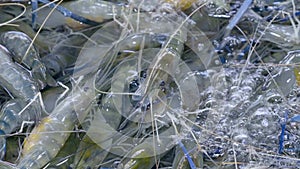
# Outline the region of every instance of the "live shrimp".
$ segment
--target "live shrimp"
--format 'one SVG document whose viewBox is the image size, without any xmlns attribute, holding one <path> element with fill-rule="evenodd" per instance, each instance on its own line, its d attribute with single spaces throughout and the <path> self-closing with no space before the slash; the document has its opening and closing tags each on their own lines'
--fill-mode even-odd
<svg viewBox="0 0 300 169">
<path fill-rule="evenodd" d="M 166 118 L 162 119 L 165 115 L 164 114 L 174 110 L 179 111 L 184 111 L 181 109 L 186 109 L 190 111 L 194 110 L 196 108 L 191 104 L 186 103 L 192 100 L 193 103 L 197 102 L 198 98 L 191 95 L 188 96 L 193 99 L 185 101 L 183 100 L 187 99 L 185 95 L 186 91 L 182 91 L 186 88 L 184 84 L 187 83 L 190 85 L 196 85 L 195 79 L 193 77 L 185 78 L 186 82 L 181 81 L 184 76 L 182 76 L 190 70 L 183 62 L 176 63 L 175 56 L 174 63 L 180 65 L 179 67 L 181 75 L 174 75 L 173 80 L 178 84 L 180 94 L 175 94 L 172 96 L 168 96 L 168 90 L 172 90 L 171 86 L 163 85 L 161 89 L 149 88 L 147 93 L 148 97 L 138 96 L 142 93 L 132 93 L 132 96 L 126 96 L 125 94 L 121 97 L 113 97 L 115 105 L 120 113 L 132 121 L 138 123 L 144 123 L 139 127 L 145 127 L 149 126 L 150 120 L 155 120 L 151 124 L 156 126 L 154 130 L 159 130 L 157 127 L 158 124 L 160 129 L 164 124 L 160 124 L 160 120 L 166 123 L 170 123 L 170 119 Z M 169 128 L 158 136 L 153 138 L 148 138 L 141 143 L 128 153 L 125 151 L 122 156 L 130 159 L 124 160 L 123 167 L 128 168 L 152 167 L 155 163 L 155 158 L 150 156 L 156 156 L 173 147 L 176 143 L 171 136 L 175 134 L 173 128 Z M 122 82 L 127 78 L 127 84 L 133 84 L 134 79 L 130 80 L 132 78 L 137 78 L 139 77 L 129 76 L 130 72 L 138 72 L 136 65 L 138 65 L 137 58 L 139 57 L 134 57 L 134 58 L 122 63 L 119 65 L 120 69 L 116 71 L 112 81 L 112 91 L 116 93 L 126 92 L 130 92 L 130 88 L 123 86 Z M 147 64 L 149 70 L 159 71 L 166 70 L 166 74 L 173 74 L 162 67 L 156 69 L 150 67 L 148 59 L 150 59 L 153 54 L 159 53 L 159 49 L 145 49 L 143 55 L 141 66 L 141 70 L 147 69 Z M 155 76 L 153 82 L 162 82 L 169 84 L 171 79 L 158 80 L 166 75 L 161 72 L 160 76 Z M 148 81 L 140 79 L 137 83 L 144 83 Z M 177 97 L 181 97 L 182 103 L 178 103 Z M 163 63 L 167 57 L 161 60 L 161 65 L 165 65 Z M 122 99 L 122 105 L 120 104 L 120 100 L 123 96 L 127 99 Z M 119 149 L 112 151 L 121 153 Z M 192 88 L 197 90 L 197 85 Z M 151 84 L 154 88 L 156 85 Z M 181 104 L 180 108 L 176 107 Z M 164 146 L 164 149 L 159 148 Z M 125 107 L 123 104 L 128 105 Z M 140 99 L 144 97 L 144 100 Z M 130 113 L 126 113 L 128 110 Z M 158 83 L 157 87 L 160 86 Z M 129 108 L 128 106 L 132 104 Z M 170 67 L 172 67 L 172 63 Z"/>
<path fill-rule="evenodd" d="M 53 111 L 49 116 L 44 118 L 34 129 L 26 140 L 24 144 L 21 158 L 16 166 L 12 165 L 10 167 L 20 168 L 37 169 L 41 168 L 54 158 L 64 144 L 74 127 L 77 120 L 77 113 L 79 114 L 85 111 L 94 98 L 90 96 L 92 96 L 93 90 L 83 85 L 84 90 L 81 88 L 72 89 L 74 90 L 63 100 L 57 105 Z M 88 79 L 86 82 L 87 83 L 91 82 Z"/>
</svg>

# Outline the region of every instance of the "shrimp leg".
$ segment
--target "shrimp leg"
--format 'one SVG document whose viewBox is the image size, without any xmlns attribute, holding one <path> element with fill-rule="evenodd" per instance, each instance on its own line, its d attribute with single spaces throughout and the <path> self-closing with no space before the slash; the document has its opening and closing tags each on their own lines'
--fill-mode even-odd
<svg viewBox="0 0 300 169">
<path fill-rule="evenodd" d="M 180 143 L 178 143 L 180 147 L 184 153 L 184 154 L 188 161 L 191 169 L 196 169 L 196 166 L 189 155 L 187 150 L 184 145 L 183 145 L 181 141 L 178 142 Z"/>
<path fill-rule="evenodd" d="M 174 159 L 172 168 L 175 169 L 189 168 L 194 169 L 199 168 L 203 168 L 203 157 L 202 153 L 197 150 L 197 145 L 196 145 L 194 140 L 187 140 L 183 142 L 179 140 L 178 142 L 178 146 L 176 148 L 176 154 Z M 186 160 L 184 159 L 185 157 L 186 159 Z M 187 159 L 187 163 L 186 161 Z"/>
</svg>

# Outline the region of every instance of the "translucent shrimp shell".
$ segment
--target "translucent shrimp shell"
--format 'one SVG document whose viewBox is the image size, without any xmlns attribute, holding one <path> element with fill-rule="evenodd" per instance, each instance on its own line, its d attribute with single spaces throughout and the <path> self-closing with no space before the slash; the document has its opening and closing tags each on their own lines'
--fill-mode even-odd
<svg viewBox="0 0 300 169">
<path fill-rule="evenodd" d="M 23 98 L 25 100 L 30 100 L 34 98 L 37 94 L 39 91 L 37 85 L 37 84 L 27 71 L 26 71 L 12 61 L 10 54 L 6 49 L 6 48 L 1 45 L 0 46 L 0 77 L 1 85 L 7 89 L 12 95 L 19 98 Z"/>
</svg>

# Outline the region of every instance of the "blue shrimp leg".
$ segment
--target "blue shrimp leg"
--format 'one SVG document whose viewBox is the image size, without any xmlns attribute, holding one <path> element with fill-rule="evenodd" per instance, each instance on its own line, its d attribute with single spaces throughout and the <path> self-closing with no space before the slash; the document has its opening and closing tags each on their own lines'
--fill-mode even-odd
<svg viewBox="0 0 300 169">
<path fill-rule="evenodd" d="M 238 22 L 247 10 L 250 5 L 251 5 L 252 1 L 253 0 L 245 0 L 241 6 L 237 13 L 231 20 L 227 26 L 226 25 L 225 32 L 223 38 L 226 38 L 230 33 L 234 27 Z M 220 44 L 219 48 L 222 49 L 225 45 L 226 42 L 223 40 L 224 41 Z"/>
<path fill-rule="evenodd" d="M 238 60 L 243 60 L 241 59 L 245 56 L 245 52 L 246 54 L 250 49 L 250 44 L 248 44 L 242 51 L 238 56 Z"/>
<path fill-rule="evenodd" d="M 186 158 L 187 158 L 188 161 L 191 169 L 197 169 L 197 168 L 193 161 L 189 155 L 186 149 L 180 140 L 178 143 L 184 153 Z"/>
<path fill-rule="evenodd" d="M 285 114 L 285 119 L 283 123 L 281 125 L 281 133 L 279 137 L 279 148 L 278 153 L 281 154 L 282 154 L 284 147 L 283 149 L 284 139 L 286 125 L 288 113 L 287 110 Z"/>
<path fill-rule="evenodd" d="M 35 12 L 38 6 L 37 7 L 37 2 L 40 2 L 44 4 L 49 4 L 47 5 L 51 8 L 56 8 L 56 10 L 63 14 L 65 17 L 69 17 L 77 21 L 85 24 L 94 26 L 99 25 L 99 23 L 83 17 L 75 14 L 66 8 L 59 5 L 57 6 L 53 3 L 48 0 L 32 0 L 32 11 L 35 11 L 32 14 L 32 25 L 35 26 L 36 20 L 37 15 L 36 12 Z"/>
<path fill-rule="evenodd" d="M 226 25 L 225 30 L 221 38 L 223 38 L 223 39 L 216 49 L 216 51 L 222 51 L 226 44 L 226 40 L 224 40 L 225 38 L 229 36 L 230 33 L 234 27 L 238 22 L 251 4 L 252 2 L 252 0 L 245 0 L 241 6 L 237 13 L 231 20 L 227 26 Z M 226 58 L 224 56 L 220 56 L 220 58 L 219 58 L 221 63 L 224 64 L 226 63 Z"/>
<path fill-rule="evenodd" d="M 297 115 L 293 117 L 290 119 L 290 122 L 300 122 L 300 115 Z"/>
</svg>

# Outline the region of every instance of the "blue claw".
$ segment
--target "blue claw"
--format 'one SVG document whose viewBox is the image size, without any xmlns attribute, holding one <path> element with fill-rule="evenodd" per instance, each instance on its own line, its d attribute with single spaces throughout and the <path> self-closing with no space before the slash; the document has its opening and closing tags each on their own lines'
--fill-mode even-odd
<svg viewBox="0 0 300 169">
<path fill-rule="evenodd" d="M 189 155 L 186 149 L 180 140 L 178 143 L 181 148 L 183 151 L 185 155 L 185 156 L 187 159 L 189 163 L 191 169 L 197 169 L 197 168 Z"/>
<path fill-rule="evenodd" d="M 95 26 L 100 24 L 99 23 L 88 19 L 81 16 L 77 15 L 73 13 L 69 10 L 68 9 L 61 6 L 59 4 L 57 7 L 55 3 L 52 3 L 48 0 L 32 0 L 32 11 L 35 11 L 38 7 L 38 2 L 40 2 L 44 4 L 49 4 L 47 5 L 51 8 L 56 8 L 56 10 L 63 14 L 65 17 L 69 17 L 75 20 L 84 24 Z M 32 12 L 32 26 L 35 27 L 35 25 L 37 14 L 36 12 Z"/>
</svg>

